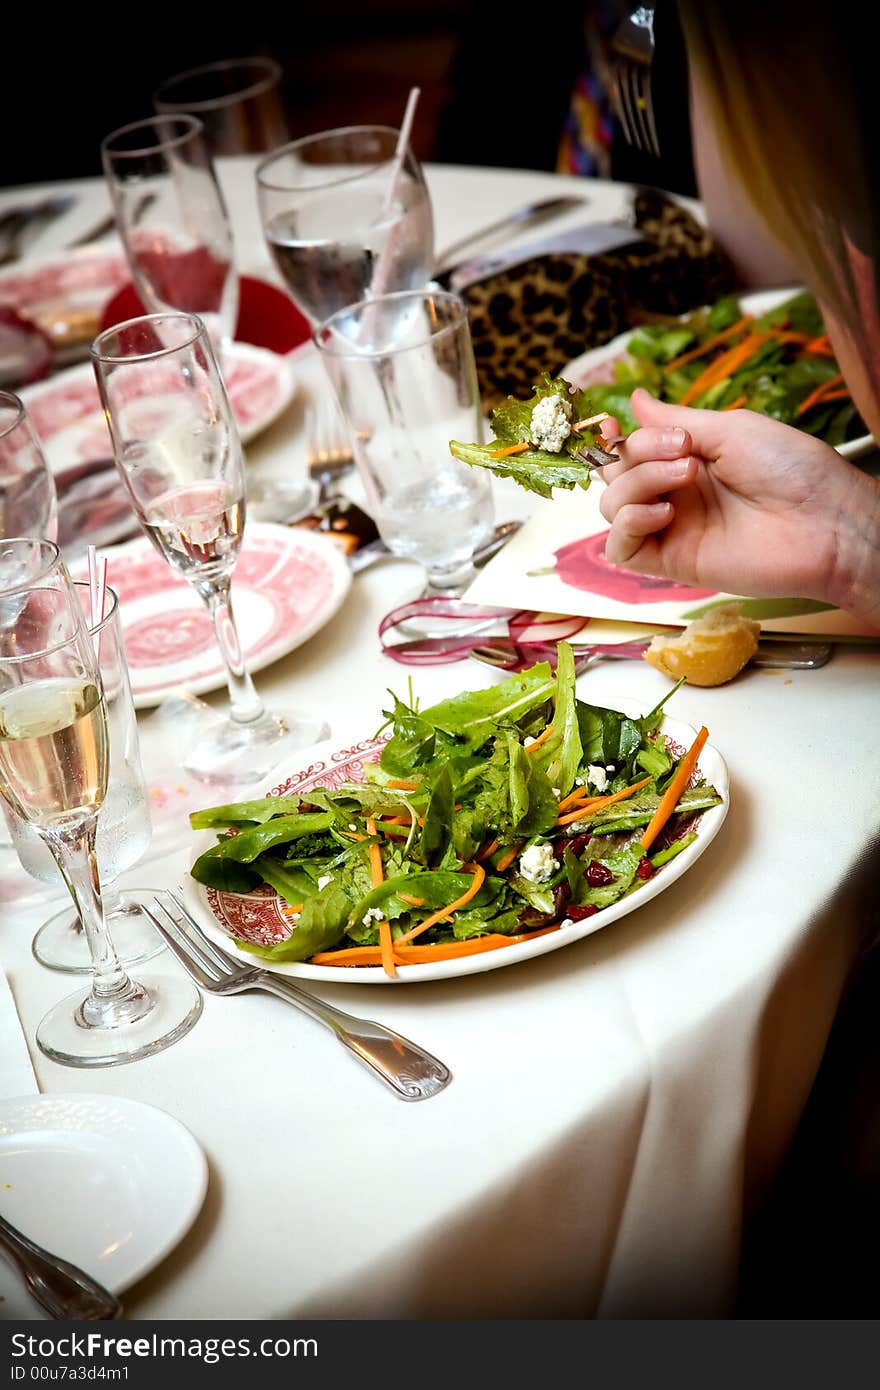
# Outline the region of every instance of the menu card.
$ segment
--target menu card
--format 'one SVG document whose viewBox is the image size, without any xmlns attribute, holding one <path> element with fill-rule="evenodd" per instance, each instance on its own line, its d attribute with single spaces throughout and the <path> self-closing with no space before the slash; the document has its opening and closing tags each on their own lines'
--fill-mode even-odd
<svg viewBox="0 0 880 1390">
<path fill-rule="evenodd" d="M 603 557 L 608 525 L 598 509 L 603 488 L 596 483 L 587 491 L 560 492 L 547 501 L 536 497 L 532 517 L 480 573 L 465 596 L 471 602 L 639 624 L 641 631 L 682 626 L 711 609 L 738 596 L 642 575 L 609 562 Z M 760 622 L 763 631 L 780 633 L 827 636 L 838 639 L 878 638 L 876 631 L 844 611 L 812 600 L 795 598 L 741 599 L 743 614 Z"/>
</svg>

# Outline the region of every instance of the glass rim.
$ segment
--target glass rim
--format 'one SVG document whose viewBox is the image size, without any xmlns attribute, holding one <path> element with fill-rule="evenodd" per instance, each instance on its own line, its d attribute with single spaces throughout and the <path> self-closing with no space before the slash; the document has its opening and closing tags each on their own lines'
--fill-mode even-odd
<svg viewBox="0 0 880 1390">
<path fill-rule="evenodd" d="M 359 180 L 365 177 L 364 171 L 329 178 L 319 183 L 274 183 L 267 179 L 264 172 L 271 164 L 292 152 L 328 139 L 364 132 L 378 132 L 391 135 L 396 140 L 400 133 L 397 128 L 377 123 L 373 124 L 367 123 L 329 129 L 292 140 L 266 154 L 256 166 L 255 177 L 258 188 L 280 193 L 327 188 Z M 370 175 L 391 165 L 395 157 L 395 150 L 390 155 L 369 166 Z M 405 157 L 416 161 L 416 155 L 409 144 L 405 152 Z"/>
<path fill-rule="evenodd" d="M 62 562 L 60 547 L 54 542 L 42 537 L 18 536 L 0 538 L 0 555 L 4 548 L 18 544 L 43 547 L 51 557 L 51 562 L 44 573 L 48 573 Z M 0 599 L 4 600 L 9 597 L 34 587 L 33 579 L 8 586 L 0 586 Z"/>
<path fill-rule="evenodd" d="M 227 59 L 192 67 L 163 80 L 153 93 L 153 100 L 157 103 L 167 103 L 169 99 L 165 94 L 166 90 L 186 81 L 208 74 L 227 71 L 240 67 L 262 67 L 266 69 L 266 75 L 240 90 L 200 100 L 173 102 L 172 111 L 164 104 L 162 114 L 172 114 L 175 107 L 183 111 L 214 110 L 230 104 L 248 99 L 270 89 L 282 76 L 282 66 L 274 59 L 261 54 L 245 58 Z"/>
<path fill-rule="evenodd" d="M 204 321 L 197 315 L 180 310 L 136 316 L 104 329 L 92 342 L 89 349 L 91 358 L 95 361 L 112 365 L 153 360 L 170 355 L 193 345 L 199 337 L 203 336 L 210 347 L 210 341 Z M 151 324 L 171 320 L 188 321 L 194 329 L 189 337 L 177 344 L 144 352 L 116 355 L 103 350 L 98 346 L 106 339 L 136 325 Z"/>
<path fill-rule="evenodd" d="M 99 621 L 94 623 L 84 615 L 84 625 L 90 635 L 99 635 L 118 614 L 119 610 L 118 594 L 109 583 L 105 587 L 105 612 L 103 618 Z M 91 586 L 89 580 L 81 579 L 71 579 L 72 584 L 77 590 L 84 589 L 91 592 Z M 108 597 L 110 602 L 108 609 L 107 602 Z"/>
<path fill-rule="evenodd" d="M 359 360 L 366 361 L 392 357 L 442 340 L 468 323 L 468 308 L 462 297 L 454 292 L 443 290 L 434 291 L 423 288 L 395 292 L 373 298 L 357 301 L 336 311 L 314 330 L 313 340 L 318 350 L 330 357 L 348 361 Z M 385 348 L 359 349 L 355 344 L 337 351 L 335 344 L 344 336 L 332 337 L 325 344 L 319 336 L 326 332 L 334 334 L 339 331 L 333 326 L 337 320 L 351 316 L 353 310 L 358 310 L 361 318 L 369 309 L 402 302 L 406 300 L 425 300 L 440 301 L 454 308 L 457 314 L 454 319 L 415 341 Z"/>
<path fill-rule="evenodd" d="M 116 128 L 103 138 L 99 147 L 104 162 L 136 158 L 178 148 L 187 143 L 195 136 L 204 134 L 205 124 L 195 115 L 184 113 L 169 113 L 154 115 Z M 155 139 L 149 144 L 137 148 L 111 149 L 111 141 L 138 130 L 144 130 L 178 122 L 187 128 L 180 133 L 164 138 Z"/>
<path fill-rule="evenodd" d="M 6 405 L 15 412 L 14 418 L 7 424 L 0 423 L 0 440 L 8 436 L 26 420 L 27 416 L 25 404 L 16 394 L 10 391 L 0 390 L 0 410 Z"/>
</svg>

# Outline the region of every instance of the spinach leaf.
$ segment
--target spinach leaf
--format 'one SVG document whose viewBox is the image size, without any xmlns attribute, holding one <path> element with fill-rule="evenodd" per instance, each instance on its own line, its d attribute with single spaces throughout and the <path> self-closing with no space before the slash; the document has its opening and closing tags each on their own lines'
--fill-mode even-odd
<svg viewBox="0 0 880 1390">
<path fill-rule="evenodd" d="M 308 960 L 318 952 L 331 949 L 343 939 L 350 904 L 345 895 L 331 884 L 319 895 L 306 901 L 289 938 L 270 947 L 263 947 L 239 940 L 238 945 L 261 958 L 277 962 L 288 962 Z"/>
<path fill-rule="evenodd" d="M 224 837 L 219 844 L 206 853 L 220 859 L 230 859 L 242 863 L 251 862 L 262 853 L 276 845 L 287 842 L 326 828 L 331 824 L 333 818 L 331 813 L 323 811 L 276 817 L 264 824 L 244 831 L 237 835 Z"/>
<path fill-rule="evenodd" d="M 442 769 L 434 783 L 424 817 L 424 822 L 420 839 L 420 850 L 426 864 L 433 867 L 442 860 L 451 842 L 454 813 L 454 798 L 452 778 L 448 765 Z"/>
<path fill-rule="evenodd" d="M 241 825 L 251 823 L 263 824 L 274 816 L 290 814 L 298 805 L 298 798 L 284 797 L 271 797 L 261 799 L 207 808 L 191 813 L 189 818 L 192 829 L 199 829 Z"/>
<path fill-rule="evenodd" d="M 552 695 L 555 689 L 555 679 L 548 663 L 542 662 L 487 689 L 464 693 L 437 704 L 422 713 L 421 718 L 433 728 L 444 731 L 466 742 L 469 748 L 478 748 L 495 730 L 495 726 L 502 722 L 516 722 L 529 711 Z"/>
<path fill-rule="evenodd" d="M 565 795 L 571 790 L 582 756 L 582 745 L 580 736 L 575 688 L 576 675 L 572 647 L 566 642 L 559 642 L 557 648 L 555 706 L 550 735 L 537 754 L 537 762 L 545 772 L 550 787 L 558 789 L 561 795 Z"/>
<path fill-rule="evenodd" d="M 259 874 L 244 866 L 223 858 L 216 853 L 219 847 L 215 846 L 203 854 L 195 861 L 190 870 L 191 875 L 199 882 L 218 891 L 225 892 L 247 894 L 259 885 L 261 881 Z"/>
</svg>

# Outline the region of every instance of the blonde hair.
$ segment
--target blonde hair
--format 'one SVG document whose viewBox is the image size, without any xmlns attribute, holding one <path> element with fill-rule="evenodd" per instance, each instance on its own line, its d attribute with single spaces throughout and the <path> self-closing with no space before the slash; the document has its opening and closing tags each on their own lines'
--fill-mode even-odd
<svg viewBox="0 0 880 1390">
<path fill-rule="evenodd" d="M 705 94 L 725 166 L 774 238 L 783 245 L 810 286 L 870 362 L 880 347 L 867 330 L 877 321 L 880 260 L 877 169 L 880 164 L 880 146 L 873 137 L 877 126 L 868 88 L 869 38 L 861 45 L 854 39 L 845 1 L 818 0 L 678 0 L 689 60 Z"/>
</svg>

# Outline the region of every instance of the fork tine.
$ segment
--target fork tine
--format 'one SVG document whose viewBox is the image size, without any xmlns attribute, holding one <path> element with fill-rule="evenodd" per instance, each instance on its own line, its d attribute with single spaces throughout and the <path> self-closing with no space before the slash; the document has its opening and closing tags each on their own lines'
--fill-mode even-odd
<svg viewBox="0 0 880 1390">
<path fill-rule="evenodd" d="M 210 940 L 198 922 L 173 892 L 169 890 L 163 890 L 165 894 L 189 929 L 187 936 L 189 942 L 196 945 L 207 962 L 227 975 L 243 968 L 241 964 Z M 183 925 L 174 918 L 167 908 L 162 908 L 183 934 Z"/>
<path fill-rule="evenodd" d="M 193 981 L 208 992 L 216 988 L 218 981 L 215 977 L 208 974 L 182 944 L 176 934 L 172 933 L 144 903 L 141 909 L 165 941 L 167 945 Z M 154 898 L 156 907 L 164 911 L 161 904 Z"/>
<path fill-rule="evenodd" d="M 631 147 L 635 145 L 634 131 L 627 103 L 628 94 L 625 87 L 627 65 L 622 58 L 618 58 L 615 64 L 614 81 L 614 95 L 616 99 L 615 103 L 626 141 Z"/>
<path fill-rule="evenodd" d="M 660 158 L 660 145 L 654 112 L 651 73 L 651 67 L 644 67 L 641 71 L 641 84 L 642 108 L 648 135 L 648 148 L 655 158 Z"/>
</svg>

